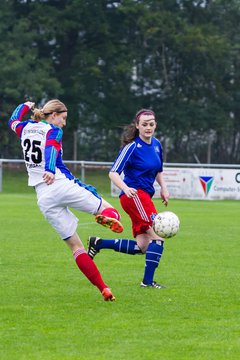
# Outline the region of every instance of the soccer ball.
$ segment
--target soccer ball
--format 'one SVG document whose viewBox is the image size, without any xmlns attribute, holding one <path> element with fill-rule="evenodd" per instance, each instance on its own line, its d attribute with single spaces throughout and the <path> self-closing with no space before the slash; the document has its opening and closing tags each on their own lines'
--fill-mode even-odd
<svg viewBox="0 0 240 360">
<path fill-rule="evenodd" d="M 168 211 L 163 211 L 165 212 L 161 212 L 156 215 L 153 221 L 153 229 L 156 234 L 163 238 L 170 238 L 176 235 L 179 230 L 180 225 L 180 221 L 178 217 L 175 213 Z"/>
</svg>

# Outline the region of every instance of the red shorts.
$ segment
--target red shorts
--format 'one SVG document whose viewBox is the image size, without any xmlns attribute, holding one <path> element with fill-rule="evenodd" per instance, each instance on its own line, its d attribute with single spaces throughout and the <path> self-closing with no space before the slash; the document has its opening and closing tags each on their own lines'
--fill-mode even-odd
<svg viewBox="0 0 240 360">
<path fill-rule="evenodd" d="M 132 221 L 132 228 L 134 239 L 138 235 L 146 232 L 152 225 L 153 219 L 157 213 L 155 206 L 149 194 L 139 189 L 136 196 L 133 198 L 128 198 L 124 193 L 120 198 L 121 205 L 124 210 L 130 217 Z"/>
</svg>

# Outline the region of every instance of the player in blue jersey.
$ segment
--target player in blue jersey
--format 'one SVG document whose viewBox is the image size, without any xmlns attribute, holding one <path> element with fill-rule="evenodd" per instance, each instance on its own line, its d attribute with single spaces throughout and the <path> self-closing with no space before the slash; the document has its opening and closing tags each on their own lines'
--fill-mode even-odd
<svg viewBox="0 0 240 360">
<path fill-rule="evenodd" d="M 10 127 L 20 138 L 25 162 L 28 173 L 28 185 L 34 187 L 36 191 L 39 208 L 47 220 L 53 227 L 69 247 L 79 268 L 92 284 L 98 287 L 106 301 L 114 301 L 115 298 L 111 291 L 104 282 L 98 269 L 93 261 L 88 255 L 76 231 L 77 230 L 78 218 L 68 209 L 71 208 L 95 215 L 96 221 L 115 232 L 122 232 L 123 228 L 120 222 L 120 216 L 116 209 L 115 209 L 99 195 L 94 187 L 85 184 L 75 177 L 64 164 L 62 160 L 62 139 L 63 133 L 62 128 L 66 125 L 67 115 L 67 108 L 63 103 L 56 99 L 46 102 L 42 109 L 35 108 L 34 102 L 26 102 L 18 106 L 14 111 L 8 123 Z M 30 119 L 23 121 L 23 118 L 31 109 L 34 112 Z"/>
<path fill-rule="evenodd" d="M 102 249 L 112 249 L 118 252 L 130 254 L 146 254 L 145 269 L 141 287 L 145 287 L 162 288 L 163 286 L 154 281 L 154 275 L 162 255 L 164 246 L 164 239 L 160 238 L 153 230 L 152 223 L 157 211 L 152 200 L 154 193 L 154 180 L 158 182 L 161 188 L 160 195 L 164 204 L 167 206 L 169 195 L 163 176 L 163 156 L 161 143 L 153 136 L 157 125 L 154 112 L 148 109 L 142 109 L 136 115 L 133 123 L 125 127 L 122 138 L 122 147 L 110 171 L 109 176 L 115 185 L 121 190 L 120 197 L 120 201 L 124 211 L 131 217 L 133 235 L 136 240 L 120 239 L 103 239 L 93 236 L 89 238 L 88 254 L 93 258 Z M 123 179 L 119 176 L 124 173 Z"/>
</svg>

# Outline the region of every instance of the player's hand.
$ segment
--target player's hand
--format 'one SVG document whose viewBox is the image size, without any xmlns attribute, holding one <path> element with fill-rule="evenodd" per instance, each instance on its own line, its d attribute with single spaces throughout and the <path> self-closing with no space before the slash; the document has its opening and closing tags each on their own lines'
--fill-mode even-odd
<svg viewBox="0 0 240 360">
<path fill-rule="evenodd" d="M 128 198 L 132 198 L 136 196 L 137 194 L 137 190 L 133 188 L 128 187 L 126 186 L 123 190 L 126 195 Z"/>
<path fill-rule="evenodd" d="M 50 172 L 45 172 L 43 176 L 43 178 L 44 182 L 48 185 L 51 185 L 55 180 L 55 174 L 54 174 Z"/>
<path fill-rule="evenodd" d="M 162 203 L 166 206 L 168 205 L 169 197 L 169 192 L 165 189 L 161 191 L 161 193 Z"/>
<path fill-rule="evenodd" d="M 30 108 L 28 109 L 33 109 L 35 105 L 35 103 L 33 102 L 28 101 L 24 103 L 26 105 Z"/>
</svg>

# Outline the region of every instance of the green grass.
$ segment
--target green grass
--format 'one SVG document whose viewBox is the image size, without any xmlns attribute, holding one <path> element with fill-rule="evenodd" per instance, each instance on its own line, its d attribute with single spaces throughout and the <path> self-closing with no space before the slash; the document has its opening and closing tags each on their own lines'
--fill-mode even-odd
<svg viewBox="0 0 240 360">
<path fill-rule="evenodd" d="M 30 194 L 34 193 L 32 187 L 28 187 L 27 183 L 28 177 L 25 169 L 25 165 L 23 164 L 11 168 L 7 167 L 3 167 L 3 174 L 2 189 L 3 193 L 26 193 Z M 92 185 L 96 187 L 99 193 L 109 196 L 111 195 L 110 180 L 108 177 L 108 173 L 107 169 L 103 170 L 96 168 L 98 169 L 85 169 L 85 177 L 84 182 Z M 75 170 L 71 169 L 75 176 L 81 180 L 81 173 L 80 169 Z"/>
<path fill-rule="evenodd" d="M 35 197 L 32 193 L 19 194 L 1 193 L 0 197 L 1 241 L 0 275 L 1 281 L 0 356 L 2 360 L 130 360 L 194 360 L 231 360 L 238 359 L 240 351 L 239 336 L 239 201 L 208 202 L 171 200 L 169 210 L 176 212 L 181 219 L 181 230 L 177 236 L 166 241 L 163 257 L 157 270 L 155 279 L 168 287 L 164 289 L 143 289 L 139 286 L 144 270 L 144 256 L 133 256 L 121 254 L 108 250 L 103 251 L 95 258 L 105 280 L 112 289 L 118 300 L 114 303 L 104 302 L 97 288 L 93 287 L 78 270 L 68 249 L 43 217 L 37 207 Z M 111 237 L 113 233 L 96 224 L 89 214 L 77 213 L 80 220 L 78 231 L 86 246 L 88 235 L 98 235 L 104 237 Z M 123 237 L 132 238 L 130 220 L 123 214 L 124 231 Z M 120 210 L 118 199 L 106 198 Z M 160 201 L 156 200 L 157 209 L 164 210 Z"/>
</svg>

